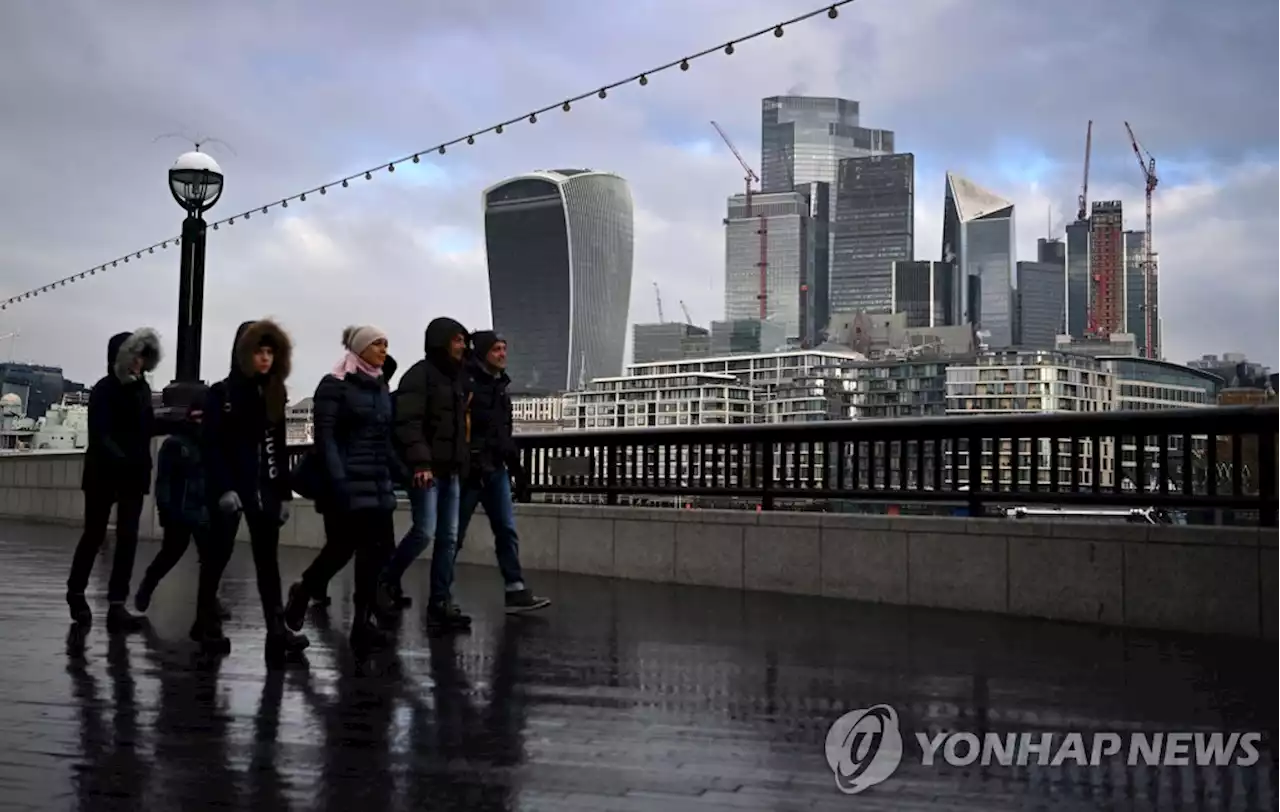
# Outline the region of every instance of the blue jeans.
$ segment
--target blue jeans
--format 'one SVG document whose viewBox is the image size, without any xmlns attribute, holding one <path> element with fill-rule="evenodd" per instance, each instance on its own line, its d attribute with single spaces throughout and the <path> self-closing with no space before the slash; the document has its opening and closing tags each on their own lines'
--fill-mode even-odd
<svg viewBox="0 0 1280 812">
<path fill-rule="evenodd" d="M 519 542 L 515 524 L 512 495 L 509 475 L 505 467 L 499 467 L 496 471 L 482 475 L 477 479 L 468 482 L 461 494 L 457 534 L 456 550 L 460 551 L 465 539 L 466 530 L 477 505 L 482 506 L 488 518 L 494 538 L 496 559 L 506 586 L 510 589 L 524 589 L 522 572 L 519 557 Z"/>
<path fill-rule="evenodd" d="M 391 583 L 398 584 L 405 571 L 434 541 L 435 548 L 432 554 L 430 578 L 430 603 L 450 601 L 454 572 L 455 549 L 458 528 L 460 484 L 457 476 L 434 479 L 427 488 L 410 488 L 408 493 L 411 507 L 412 528 L 400 542 L 385 571 L 384 578 Z"/>
</svg>

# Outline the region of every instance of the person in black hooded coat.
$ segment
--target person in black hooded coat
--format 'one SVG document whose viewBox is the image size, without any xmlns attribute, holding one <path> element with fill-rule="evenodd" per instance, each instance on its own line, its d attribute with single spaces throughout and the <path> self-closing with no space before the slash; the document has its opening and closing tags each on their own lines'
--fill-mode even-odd
<svg viewBox="0 0 1280 812">
<path fill-rule="evenodd" d="M 401 577 L 416 558 L 434 542 L 431 564 L 430 593 L 426 614 L 428 625 L 436 629 L 464 629 L 470 626 L 470 620 L 453 601 L 452 589 L 461 479 L 467 475 L 469 462 L 469 395 L 462 365 L 470 337 L 465 327 L 453 319 L 441 317 L 430 322 L 425 333 L 425 357 L 406 370 L 395 393 L 395 437 L 403 460 L 411 470 L 413 479 L 409 494 L 412 516 L 412 530 L 403 538 L 380 580 L 378 605 L 391 609 L 401 600 Z"/>
<path fill-rule="evenodd" d="M 152 470 L 151 441 L 156 431 L 151 389 L 144 375 L 155 369 L 162 355 L 159 334 L 147 327 L 129 333 L 118 333 L 108 340 L 107 374 L 93 386 L 90 396 L 88 420 L 88 445 L 85 452 L 82 482 L 85 503 L 84 530 L 74 554 L 66 598 L 73 621 L 82 626 L 91 625 L 92 615 L 84 594 L 96 557 L 104 542 L 112 508 L 116 507 L 116 545 L 108 593 L 109 607 L 107 619 L 108 631 L 125 632 L 140 630 L 143 620 L 129 613 L 125 605 L 129 595 L 143 501 L 149 491 Z"/>
<path fill-rule="evenodd" d="M 269 659 L 303 650 L 310 643 L 305 637 L 291 633 L 283 623 L 283 600 L 278 558 L 279 528 L 287 521 L 292 498 L 286 444 L 287 378 L 291 368 L 292 343 L 286 332 L 272 320 L 244 321 L 236 331 L 229 376 L 211 386 L 205 406 L 200 442 L 210 502 L 211 537 L 222 554 L 201 562 L 196 622 L 191 637 L 208 646 L 225 647 L 215 593 L 232 552 L 241 519 L 247 522 L 267 633 L 266 653 Z"/>
</svg>

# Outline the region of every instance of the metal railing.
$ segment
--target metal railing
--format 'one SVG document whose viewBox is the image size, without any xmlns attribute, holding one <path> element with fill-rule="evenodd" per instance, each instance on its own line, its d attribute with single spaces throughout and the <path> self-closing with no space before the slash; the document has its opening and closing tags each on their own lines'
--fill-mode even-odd
<svg viewBox="0 0 1280 812">
<path fill-rule="evenodd" d="M 969 516 L 1000 514 L 1016 506 L 1038 505 L 1154 508 L 1199 516 L 1197 522 L 1223 522 L 1221 512 L 1228 512 L 1227 523 L 1277 526 L 1277 406 L 1152 411 L 926 418 L 729 426 L 667 427 L 515 435 L 533 494 L 547 501 L 582 501 L 601 504 L 651 504 L 758 509 L 830 510 L 834 504 L 894 512 L 906 505 L 937 509 L 950 504 Z M 291 446 L 291 454 L 302 454 L 307 447 Z"/>
</svg>

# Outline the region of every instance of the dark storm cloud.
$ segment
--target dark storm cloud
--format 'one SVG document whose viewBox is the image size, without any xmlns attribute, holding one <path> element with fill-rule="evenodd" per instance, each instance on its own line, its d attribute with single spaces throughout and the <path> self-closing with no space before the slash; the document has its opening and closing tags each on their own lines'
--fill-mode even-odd
<svg viewBox="0 0 1280 812">
<path fill-rule="evenodd" d="M 859 99 L 867 126 L 891 128 L 932 175 L 918 178 L 918 257 L 933 256 L 942 168 L 960 169 L 1019 203 L 1023 247 L 1043 230 L 1041 211 L 1074 209 L 1086 119 L 1096 120 L 1094 194 L 1123 196 L 1130 227 L 1140 225 L 1141 181 L 1121 124 L 1130 120 L 1147 147 L 1171 167 L 1156 197 L 1166 336 L 1174 358 L 1235 349 L 1276 360 L 1275 5 L 1255 2 L 970 0 L 859 0 L 833 21 L 820 19 L 653 80 L 647 88 L 623 90 L 429 159 L 434 170 L 390 175 L 220 231 L 211 240 L 205 373 L 219 375 L 233 326 L 245 315 L 275 313 L 300 337 L 298 385 L 306 389 L 331 361 L 338 329 L 353 320 L 379 322 L 404 346 L 431 316 L 449 311 L 480 327 L 488 318 L 479 209 L 479 189 L 505 175 L 554 164 L 613 170 L 630 179 L 638 208 L 634 319 L 653 318 L 652 281 L 659 281 L 672 311 L 680 298 L 704 322 L 722 309 L 724 198 L 741 188 L 741 171 L 710 128 L 712 117 L 726 126 L 749 161 L 758 161 L 759 98 L 793 89 Z M 60 3 L 12 2 L 0 10 L 0 229 L 6 294 L 67 274 L 177 232 L 181 214 L 165 192 L 164 172 L 184 145 L 162 133 L 215 136 L 234 148 L 208 147 L 229 175 L 219 217 L 379 163 L 810 9 L 812 0 L 613 3 L 451 0 L 426 6 L 409 0 L 222 3 L 215 7 L 148 0 L 115 4 L 72 0 Z M 172 334 L 176 257 L 167 253 L 0 313 L 0 333 L 21 326 L 26 354 L 85 376 L 97 373 L 101 340 L 115 330 L 149 322 Z M 1252 175 L 1241 167 L 1261 154 L 1263 162 Z M 683 147 L 710 138 L 710 153 Z"/>
</svg>

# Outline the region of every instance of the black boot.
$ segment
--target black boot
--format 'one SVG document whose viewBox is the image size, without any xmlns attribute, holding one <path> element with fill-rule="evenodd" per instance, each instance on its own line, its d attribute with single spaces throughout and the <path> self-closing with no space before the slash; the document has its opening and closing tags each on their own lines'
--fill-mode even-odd
<svg viewBox="0 0 1280 812">
<path fill-rule="evenodd" d="M 374 613 L 370 607 L 364 604 L 357 606 L 353 619 L 350 635 L 350 644 L 352 649 L 358 653 L 364 653 L 388 647 L 393 643 L 392 635 L 378 626 L 374 619 Z"/>
<path fill-rule="evenodd" d="M 304 635 L 296 634 L 287 627 L 283 611 L 277 611 L 271 615 L 267 625 L 267 635 L 265 647 L 266 656 L 268 660 L 279 660 L 299 654 L 309 647 L 309 639 Z"/>
<path fill-rule="evenodd" d="M 309 597 L 302 583 L 298 581 L 289 588 L 283 614 L 283 621 L 287 628 L 295 632 L 301 630 L 305 620 L 306 612 L 309 602 Z"/>
<path fill-rule="evenodd" d="M 107 615 L 107 631 L 114 634 L 127 634 L 141 631 L 146 628 L 147 624 L 146 618 L 129 613 L 123 602 L 110 604 Z"/>
<path fill-rule="evenodd" d="M 451 602 L 434 602 L 429 603 L 426 612 L 426 617 L 429 630 L 438 631 L 461 631 L 471 629 L 471 618 L 462 612 L 459 606 Z"/>
<path fill-rule="evenodd" d="M 72 621 L 79 626 L 86 628 L 92 626 L 92 614 L 88 603 L 83 593 L 78 594 L 68 594 L 66 598 Z"/>
<path fill-rule="evenodd" d="M 204 619 L 198 616 L 189 633 L 190 639 L 199 644 L 203 652 L 211 654 L 228 654 L 231 648 L 229 639 L 224 635 L 221 622 L 216 618 Z"/>
</svg>

